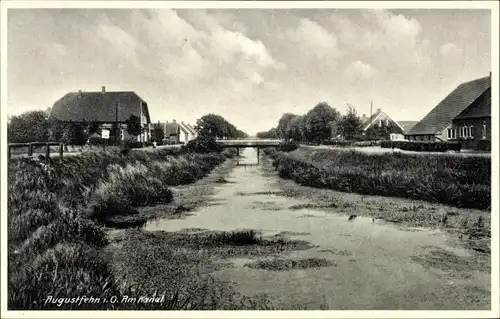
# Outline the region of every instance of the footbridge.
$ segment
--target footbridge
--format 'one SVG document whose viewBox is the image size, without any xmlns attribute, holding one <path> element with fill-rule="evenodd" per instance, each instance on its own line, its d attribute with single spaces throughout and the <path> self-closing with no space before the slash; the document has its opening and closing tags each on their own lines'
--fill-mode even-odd
<svg viewBox="0 0 500 319">
<path fill-rule="evenodd" d="M 225 148 L 237 148 L 237 157 L 240 153 L 240 148 L 257 148 L 257 156 L 259 161 L 260 155 L 260 149 L 268 147 L 274 147 L 278 146 L 281 142 L 281 140 L 273 139 L 244 139 L 240 140 L 218 140 L 219 145 Z"/>
</svg>

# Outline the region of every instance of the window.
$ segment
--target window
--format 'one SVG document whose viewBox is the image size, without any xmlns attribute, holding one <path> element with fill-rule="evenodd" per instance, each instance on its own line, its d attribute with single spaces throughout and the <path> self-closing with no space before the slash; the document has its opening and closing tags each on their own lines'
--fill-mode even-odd
<svg viewBox="0 0 500 319">
<path fill-rule="evenodd" d="M 459 136 L 463 138 L 467 136 L 467 128 L 466 126 L 462 126 L 461 128 L 460 126 L 460 134 Z"/>
<path fill-rule="evenodd" d="M 452 128 L 448 129 L 448 139 L 456 139 L 457 130 Z"/>
<path fill-rule="evenodd" d="M 481 132 L 482 139 L 486 139 L 486 124 L 483 124 Z"/>
<path fill-rule="evenodd" d="M 474 126 L 471 125 L 470 128 L 470 137 L 473 138 L 474 138 Z"/>
</svg>

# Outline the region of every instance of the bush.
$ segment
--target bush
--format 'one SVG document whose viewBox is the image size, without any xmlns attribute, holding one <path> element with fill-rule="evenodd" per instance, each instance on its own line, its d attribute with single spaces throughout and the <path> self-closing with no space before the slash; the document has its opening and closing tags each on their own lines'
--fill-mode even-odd
<svg viewBox="0 0 500 319">
<path fill-rule="evenodd" d="M 429 155 L 392 153 L 384 154 L 366 154 L 354 151 L 349 152 L 328 149 L 324 150 L 309 150 L 305 149 L 289 154 L 279 153 L 275 154 L 273 164 L 278 171 L 280 177 L 294 180 L 298 183 L 303 185 L 321 188 L 326 188 L 349 192 L 416 199 L 442 203 L 459 207 L 487 209 L 491 206 L 491 159 L 484 157 L 441 156 Z"/>
<path fill-rule="evenodd" d="M 298 148 L 298 144 L 292 141 L 284 141 L 279 144 L 277 148 L 278 151 L 286 152 L 290 152 L 295 150 Z"/>
<path fill-rule="evenodd" d="M 119 284 L 108 269 L 107 264 L 101 261 L 100 247 L 107 244 L 106 234 L 98 223 L 110 216 L 136 213 L 134 206 L 172 201 L 172 194 L 168 186 L 192 182 L 202 177 L 226 158 L 220 154 L 184 154 L 178 149 L 163 149 L 152 152 L 131 151 L 127 156 L 122 156 L 118 149 L 109 148 L 105 151 L 91 152 L 60 158 L 49 158 L 45 163 L 29 158 L 12 159 L 8 164 L 8 271 L 9 309 L 62 309 L 42 302 L 49 295 L 86 295 L 103 296 L 120 294 Z M 83 309 L 87 307 L 103 308 L 110 305 L 86 305 L 66 307 Z"/>
<path fill-rule="evenodd" d="M 479 140 L 477 146 L 477 150 L 482 151 L 492 152 L 491 151 L 491 141 L 487 140 Z"/>
<path fill-rule="evenodd" d="M 219 153 L 222 151 L 222 147 L 217 143 L 215 138 L 211 137 L 203 136 L 198 136 L 197 138 L 188 142 L 183 148 L 189 152 L 202 153 L 215 153 L 213 152 Z"/>
<path fill-rule="evenodd" d="M 124 148 L 131 149 L 136 148 L 143 148 L 144 146 L 145 145 L 141 142 L 140 142 L 133 140 L 128 140 L 123 143 Z"/>
<path fill-rule="evenodd" d="M 325 145 L 327 145 L 345 147 L 361 147 L 378 146 L 380 145 L 382 141 L 375 140 L 369 141 L 361 141 L 341 140 L 325 140 L 320 144 Z"/>
<path fill-rule="evenodd" d="M 457 151 L 461 150 L 461 142 L 439 142 L 401 141 L 381 141 L 381 148 L 397 148 L 403 150 L 422 152 L 436 152 Z"/>
</svg>

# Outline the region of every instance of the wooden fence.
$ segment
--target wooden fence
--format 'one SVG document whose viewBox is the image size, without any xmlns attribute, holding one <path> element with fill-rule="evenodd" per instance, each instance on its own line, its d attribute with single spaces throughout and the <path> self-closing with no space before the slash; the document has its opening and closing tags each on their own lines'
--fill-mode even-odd
<svg viewBox="0 0 500 319">
<path fill-rule="evenodd" d="M 50 157 L 50 146 L 59 146 L 58 152 L 60 157 L 62 158 L 63 156 L 64 149 L 64 145 L 63 143 L 55 142 L 33 142 L 29 143 L 9 143 L 8 146 L 8 159 L 11 159 L 12 153 L 12 149 L 19 148 L 23 148 L 27 147 L 28 149 L 27 155 L 30 157 L 33 156 L 33 151 L 36 146 L 45 146 L 45 157 L 48 158 Z"/>
</svg>

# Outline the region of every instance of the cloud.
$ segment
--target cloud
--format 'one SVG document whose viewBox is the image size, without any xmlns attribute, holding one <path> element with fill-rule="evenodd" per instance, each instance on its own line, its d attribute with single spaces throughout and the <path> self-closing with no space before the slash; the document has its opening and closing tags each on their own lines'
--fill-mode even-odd
<svg viewBox="0 0 500 319">
<path fill-rule="evenodd" d="M 375 74 L 376 74 L 376 70 L 369 64 L 359 60 L 355 60 L 357 61 L 354 61 L 348 66 L 344 72 L 344 76 L 350 81 L 352 82 L 360 80 L 367 80 L 372 79 Z"/>
<path fill-rule="evenodd" d="M 456 58 L 462 55 L 463 50 L 455 44 L 453 43 L 445 43 L 440 47 L 440 51 L 441 55 L 447 58 Z"/>
<path fill-rule="evenodd" d="M 288 29 L 287 34 L 289 39 L 297 45 L 298 45 L 302 52 L 307 58 L 312 59 L 326 63 L 331 66 L 336 66 L 337 59 L 342 55 L 338 45 L 337 37 L 316 22 L 303 18 L 299 22 L 297 27 Z"/>
<path fill-rule="evenodd" d="M 266 73 L 270 70 L 283 68 L 283 64 L 274 59 L 262 41 L 248 37 L 244 32 L 245 28 L 240 24 L 231 23 L 232 16 L 227 14 L 210 14 L 205 10 L 148 10 L 132 19 L 143 21 L 136 26 L 136 37 L 144 47 L 148 47 L 150 51 L 144 59 L 148 63 L 153 60 L 158 62 L 154 72 L 159 72 L 158 76 L 166 76 L 165 81 L 178 82 L 189 82 L 191 86 L 196 86 L 198 81 L 205 83 L 230 83 L 237 86 L 240 91 L 244 88 L 253 87 L 255 83 L 265 82 Z M 240 88 L 238 82 L 243 82 Z M 231 24 L 230 30 L 226 27 Z"/>
<path fill-rule="evenodd" d="M 360 14 L 356 15 L 350 14 L 340 11 L 333 13 L 330 17 L 330 21 L 337 33 L 340 41 L 340 47 L 349 51 L 351 55 L 357 55 L 361 57 L 365 60 L 377 65 L 381 68 L 391 69 L 410 66 L 415 66 L 422 67 L 430 62 L 429 47 L 429 42 L 421 37 L 422 31 L 422 27 L 418 20 L 414 18 L 408 18 L 402 14 L 395 14 L 388 10 L 363 10 Z"/>
</svg>

